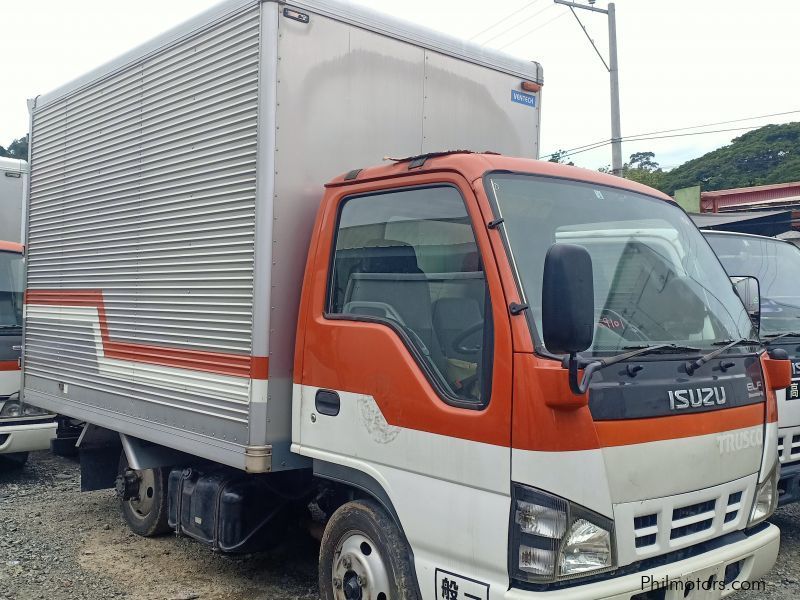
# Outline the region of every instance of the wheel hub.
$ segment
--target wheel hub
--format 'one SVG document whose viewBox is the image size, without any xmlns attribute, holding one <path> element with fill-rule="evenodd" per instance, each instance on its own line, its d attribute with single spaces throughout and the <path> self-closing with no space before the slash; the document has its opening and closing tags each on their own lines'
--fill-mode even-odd
<svg viewBox="0 0 800 600">
<path fill-rule="evenodd" d="M 139 477 L 135 471 L 128 469 L 122 474 L 117 476 L 115 486 L 117 496 L 123 500 L 133 500 L 138 498 L 140 483 Z"/>
<path fill-rule="evenodd" d="M 135 516 L 143 519 L 149 515 L 153 508 L 155 500 L 155 473 L 153 469 L 144 469 L 146 470 L 136 471 L 130 470 L 125 473 L 133 473 L 136 479 L 136 489 L 129 497 L 128 502 Z"/>
<path fill-rule="evenodd" d="M 354 571 L 349 571 L 344 578 L 343 589 L 344 595 L 347 600 L 362 600 L 362 589 L 358 582 L 358 577 Z"/>
<path fill-rule="evenodd" d="M 341 539 L 334 554 L 334 562 L 332 573 L 334 597 L 338 600 L 390 600 L 389 572 L 383 559 L 377 547 L 372 540 L 363 533 L 354 531 L 347 534 Z"/>
</svg>

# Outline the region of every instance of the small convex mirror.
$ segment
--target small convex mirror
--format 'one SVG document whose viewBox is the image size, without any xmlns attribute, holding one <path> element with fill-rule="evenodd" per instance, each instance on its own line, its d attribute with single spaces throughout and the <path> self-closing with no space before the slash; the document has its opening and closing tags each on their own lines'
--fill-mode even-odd
<svg viewBox="0 0 800 600">
<path fill-rule="evenodd" d="M 750 276 L 731 276 L 731 281 L 735 291 L 742 301 L 749 316 L 758 330 L 760 326 L 761 301 L 760 292 L 760 286 L 757 278 Z"/>
</svg>

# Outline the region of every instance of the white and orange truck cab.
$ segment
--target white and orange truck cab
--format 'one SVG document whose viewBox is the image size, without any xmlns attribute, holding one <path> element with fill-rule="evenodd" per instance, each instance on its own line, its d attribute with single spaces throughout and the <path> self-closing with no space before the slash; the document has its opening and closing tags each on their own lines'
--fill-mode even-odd
<svg viewBox="0 0 800 600">
<path fill-rule="evenodd" d="M 707 230 L 703 232 L 726 270 L 734 280 L 743 276 L 756 278 L 760 285 L 760 336 L 774 353 L 777 348 L 786 352 L 792 364 L 792 382 L 790 386 L 777 392 L 778 412 L 778 453 L 781 466 L 781 471 L 778 489 L 780 505 L 800 500 L 800 320 L 800 249 L 788 242 L 769 237 L 740 233 Z"/>
<path fill-rule="evenodd" d="M 23 374 L 25 401 L 87 423 L 79 443 L 84 490 L 115 486 L 128 527 L 144 536 L 173 531 L 226 552 L 242 552 L 281 540 L 291 523 L 305 523 L 320 534 L 319 582 L 322 599 L 520 600 L 526 598 L 721 598 L 766 573 L 777 558 L 780 532 L 766 521 L 776 506 L 777 471 L 776 389 L 789 385 L 789 363 L 763 352 L 749 314 L 704 238 L 677 204 L 655 190 L 611 176 L 537 160 L 541 68 L 334 1 L 281 3 L 234 0 L 74 82 L 30 102 L 32 126 Z M 88 144 L 104 150 L 86 161 L 78 150 Z M 372 167 L 385 154 L 402 157 Z"/>
<path fill-rule="evenodd" d="M 28 175 L 28 163 L 22 160 L 0 157 L 0 470 L 5 466 L 20 466 L 26 462 L 29 451 L 46 450 L 55 434 L 56 426 L 52 415 L 36 407 L 20 403 L 20 358 L 21 350 L 24 282 L 24 247 L 19 243 L 22 229 L 22 211 Z"/>
</svg>

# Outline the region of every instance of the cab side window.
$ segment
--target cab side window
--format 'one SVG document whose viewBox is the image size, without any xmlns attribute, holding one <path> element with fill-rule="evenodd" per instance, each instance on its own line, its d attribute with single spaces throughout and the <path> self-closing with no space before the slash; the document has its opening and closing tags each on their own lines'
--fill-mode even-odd
<svg viewBox="0 0 800 600">
<path fill-rule="evenodd" d="M 399 333 L 432 383 L 447 402 L 479 408 L 487 403 L 490 386 L 492 361 L 492 334 L 491 311 L 487 283 L 472 227 L 463 199 L 455 187 L 436 186 L 354 197 L 344 200 L 340 213 L 329 287 L 328 315 L 332 317 L 375 320 L 386 323 Z"/>
</svg>

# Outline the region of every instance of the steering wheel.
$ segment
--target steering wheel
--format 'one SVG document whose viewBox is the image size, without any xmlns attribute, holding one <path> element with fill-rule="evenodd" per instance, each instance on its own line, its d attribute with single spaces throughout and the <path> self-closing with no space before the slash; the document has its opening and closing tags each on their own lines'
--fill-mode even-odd
<svg viewBox="0 0 800 600">
<path fill-rule="evenodd" d="M 482 350 L 482 339 L 477 344 L 469 345 L 465 343 L 470 337 L 474 335 L 484 327 L 484 320 L 473 324 L 460 333 L 453 339 L 452 344 L 453 348 L 460 353 L 469 355 L 476 354 Z"/>
</svg>

